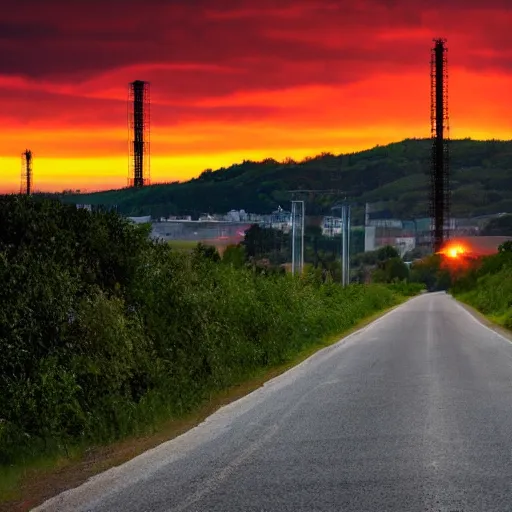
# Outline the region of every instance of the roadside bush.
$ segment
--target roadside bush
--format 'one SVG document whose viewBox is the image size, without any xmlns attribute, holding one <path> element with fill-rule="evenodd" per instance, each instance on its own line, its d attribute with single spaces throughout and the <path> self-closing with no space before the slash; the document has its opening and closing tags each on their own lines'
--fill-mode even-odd
<svg viewBox="0 0 512 512">
<path fill-rule="evenodd" d="M 453 285 L 452 292 L 456 297 L 473 306 L 485 314 L 490 315 L 497 321 L 508 328 L 512 328 L 512 253 L 511 246 L 508 242 L 502 246 L 497 254 L 482 258 L 480 262 L 471 266 L 463 276 Z"/>
<path fill-rule="evenodd" d="M 224 251 L 222 258 L 222 261 L 226 264 L 231 265 L 236 268 L 243 268 L 246 262 L 246 258 L 245 249 L 243 245 L 228 245 Z"/>
<path fill-rule="evenodd" d="M 411 283 L 403 281 L 402 282 L 398 282 L 388 285 L 388 288 L 394 292 L 399 294 L 405 297 L 411 297 L 419 294 L 426 289 L 425 285 L 422 283 Z"/>
<path fill-rule="evenodd" d="M 46 452 L 65 451 L 72 445 L 88 446 L 144 432 L 166 418 L 177 417 L 194 408 L 214 391 L 239 382 L 260 369 L 285 362 L 303 348 L 348 329 L 364 317 L 397 303 L 402 296 L 414 293 L 414 288 L 403 284 L 342 287 L 312 274 L 299 278 L 265 269 L 237 268 L 241 256 L 238 249 L 222 262 L 217 252 L 201 245 L 191 254 L 175 252 L 166 244 L 149 242 L 147 228 L 137 227 L 110 213 L 92 213 L 47 201 L 13 196 L 0 198 L 0 276 L 2 283 L 0 297 L 0 464 L 12 464 Z"/>
<path fill-rule="evenodd" d="M 372 278 L 375 283 L 390 283 L 404 281 L 409 278 L 409 269 L 400 257 L 393 257 L 378 263 L 377 269 L 373 271 Z"/>
<path fill-rule="evenodd" d="M 452 280 L 449 268 L 443 267 L 441 254 L 434 254 L 412 263 L 410 271 L 410 281 L 413 283 L 423 283 L 428 291 L 433 291 L 448 290 L 452 285 Z"/>
</svg>

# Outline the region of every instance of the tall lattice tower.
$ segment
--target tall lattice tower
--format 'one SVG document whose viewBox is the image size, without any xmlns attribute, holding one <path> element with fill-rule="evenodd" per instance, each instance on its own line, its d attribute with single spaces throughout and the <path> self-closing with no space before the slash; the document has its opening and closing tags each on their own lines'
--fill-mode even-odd
<svg viewBox="0 0 512 512">
<path fill-rule="evenodd" d="M 430 188 L 430 215 L 432 219 L 432 241 L 434 252 L 438 252 L 449 237 L 450 207 L 449 154 L 449 125 L 448 102 L 448 79 L 446 39 L 434 39 L 434 45 L 431 52 L 431 136 L 432 142 Z"/>
<path fill-rule="evenodd" d="M 138 80 L 129 84 L 129 98 L 128 102 L 129 116 L 128 122 L 129 126 L 129 140 L 130 166 L 128 182 L 128 186 L 141 187 L 150 183 L 150 87 L 148 82 Z"/>
<path fill-rule="evenodd" d="M 33 156 L 31 151 L 27 149 L 21 155 L 21 179 L 20 194 L 31 195 L 33 186 Z"/>
</svg>

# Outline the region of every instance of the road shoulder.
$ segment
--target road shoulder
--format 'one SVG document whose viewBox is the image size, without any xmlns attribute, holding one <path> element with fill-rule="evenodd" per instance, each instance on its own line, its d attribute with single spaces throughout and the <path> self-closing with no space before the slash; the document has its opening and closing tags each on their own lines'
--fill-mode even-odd
<svg viewBox="0 0 512 512">
<path fill-rule="evenodd" d="M 279 366 L 260 371 L 257 375 L 239 384 L 215 394 L 197 410 L 182 419 L 172 420 L 158 427 L 153 434 L 125 439 L 108 446 L 91 449 L 74 458 L 59 460 L 53 469 L 42 470 L 28 470 L 20 485 L 21 499 L 0 503 L 0 512 L 9 511 L 23 512 L 28 511 L 65 491 L 78 487 L 94 476 L 114 467 L 119 466 L 150 450 L 187 432 L 200 424 L 221 408 L 249 395 L 269 382 L 299 365 L 322 350 L 345 340 L 415 297 L 407 297 L 398 304 L 374 314 L 359 322 L 349 330 L 323 340 L 305 349 L 288 362 Z"/>
<path fill-rule="evenodd" d="M 458 298 L 453 296 L 454 295 L 449 294 L 456 302 L 481 323 L 485 326 L 509 341 L 512 344 L 512 332 L 506 328 L 494 322 L 482 313 L 472 306 L 464 302 Z"/>
</svg>

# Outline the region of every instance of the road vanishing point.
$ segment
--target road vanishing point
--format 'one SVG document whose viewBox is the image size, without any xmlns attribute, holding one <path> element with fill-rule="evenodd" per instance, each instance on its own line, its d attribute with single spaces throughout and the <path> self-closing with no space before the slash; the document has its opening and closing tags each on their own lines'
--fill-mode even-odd
<svg viewBox="0 0 512 512">
<path fill-rule="evenodd" d="M 512 510 L 512 343 L 482 324 L 449 295 L 436 293 L 416 297 L 336 344 L 322 350 L 299 365 L 245 397 L 225 407 L 188 432 L 90 480 L 42 504 L 36 511 L 110 512 L 255 511 L 487 512 Z"/>
</svg>

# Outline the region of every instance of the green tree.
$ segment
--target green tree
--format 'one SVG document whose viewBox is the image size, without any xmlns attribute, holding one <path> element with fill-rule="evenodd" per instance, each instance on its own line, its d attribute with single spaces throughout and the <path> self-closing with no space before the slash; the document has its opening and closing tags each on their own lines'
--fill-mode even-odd
<svg viewBox="0 0 512 512">
<path fill-rule="evenodd" d="M 198 243 L 196 247 L 194 248 L 193 253 L 194 257 L 198 259 L 204 259 L 209 260 L 215 262 L 220 262 L 221 258 L 218 251 L 214 246 L 206 245 L 202 243 Z"/>
<path fill-rule="evenodd" d="M 499 253 L 504 254 L 512 254 L 512 240 L 510 241 L 505 242 L 499 246 L 498 251 Z"/>
<path fill-rule="evenodd" d="M 408 251 L 404 254 L 403 259 L 405 261 L 413 261 L 421 258 L 425 255 L 425 251 L 421 249 L 423 248 L 417 247 L 416 247 L 410 251 Z"/>
<path fill-rule="evenodd" d="M 406 264 L 399 257 L 395 257 L 387 260 L 385 266 L 386 278 L 387 282 L 402 281 L 408 279 L 409 275 L 409 270 Z"/>
<path fill-rule="evenodd" d="M 306 226 L 304 236 L 304 242 L 306 249 L 310 247 L 312 249 L 313 263 L 314 268 L 317 269 L 320 261 L 319 250 L 319 242 L 322 238 L 322 230 L 320 226 Z"/>
<path fill-rule="evenodd" d="M 410 278 L 411 282 L 424 283 L 428 291 L 447 290 L 451 285 L 451 277 L 449 269 L 442 267 L 442 257 L 438 254 L 434 254 L 412 264 L 410 274 Z"/>
<path fill-rule="evenodd" d="M 395 257 L 379 262 L 377 267 L 372 274 L 372 278 L 374 282 L 385 282 L 389 283 L 394 282 L 407 280 L 409 276 L 409 270 L 406 264 L 398 257 Z"/>
<path fill-rule="evenodd" d="M 288 236 L 280 230 L 269 228 L 264 228 L 254 223 L 245 233 L 244 239 L 241 244 L 245 249 L 248 258 L 259 259 L 268 258 L 275 264 L 284 263 L 287 259 L 289 252 Z"/>
<path fill-rule="evenodd" d="M 377 261 L 385 261 L 394 258 L 398 258 L 399 254 L 397 250 L 393 247 L 388 245 L 380 248 L 376 251 L 376 257 Z"/>
<path fill-rule="evenodd" d="M 250 257 L 255 258 L 265 253 L 266 243 L 265 230 L 257 224 L 253 224 L 246 232 L 242 244 L 245 249 L 247 256 Z"/>
<path fill-rule="evenodd" d="M 222 258 L 223 262 L 236 268 L 240 268 L 244 267 L 246 260 L 246 256 L 245 249 L 242 245 L 238 244 L 239 245 L 228 245 L 224 251 Z"/>
</svg>

